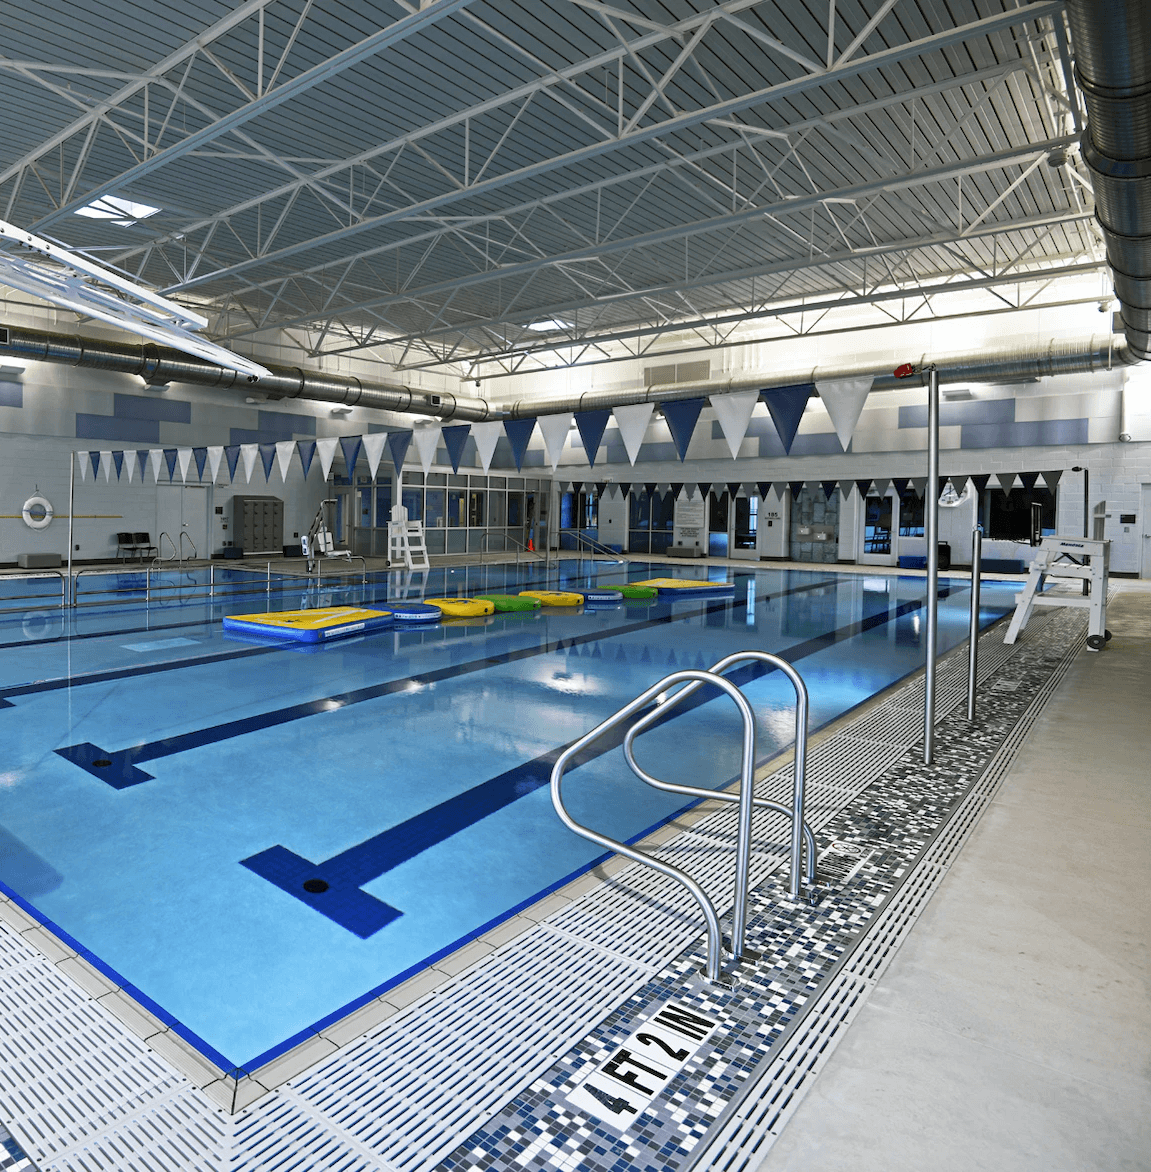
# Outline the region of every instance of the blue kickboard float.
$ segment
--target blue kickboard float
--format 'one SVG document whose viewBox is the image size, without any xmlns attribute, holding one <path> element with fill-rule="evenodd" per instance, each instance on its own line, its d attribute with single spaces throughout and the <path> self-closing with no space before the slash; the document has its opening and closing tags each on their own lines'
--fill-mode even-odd
<svg viewBox="0 0 1151 1172">
<path fill-rule="evenodd" d="M 442 620 L 443 613 L 439 607 L 423 603 L 412 602 L 389 604 L 389 608 L 396 624 L 410 625 L 436 623 Z"/>
<path fill-rule="evenodd" d="M 265 639 L 312 644 L 320 644 L 336 638 L 365 634 L 391 627 L 393 623 L 391 610 L 373 610 L 349 606 L 332 607 L 223 617 L 223 626 L 226 631 L 258 636 Z"/>
</svg>

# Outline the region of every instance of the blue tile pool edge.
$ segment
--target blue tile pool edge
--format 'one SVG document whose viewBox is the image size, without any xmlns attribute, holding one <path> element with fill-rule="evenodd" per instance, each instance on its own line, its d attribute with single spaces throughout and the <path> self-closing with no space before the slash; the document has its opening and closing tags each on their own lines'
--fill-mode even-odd
<svg viewBox="0 0 1151 1172">
<path fill-rule="evenodd" d="M 258 1078 L 259 1071 L 265 1066 L 395 988 L 547 897 L 601 865 L 614 854 L 610 851 L 604 853 L 411 966 L 244 1063 L 234 1063 L 180 1021 L 1 880 L 0 892 L 97 970 L 220 1070 L 222 1079 Z M 851 717 L 858 709 L 881 700 L 925 668 L 919 665 L 879 691 L 810 730 L 809 737 Z M 708 799 L 695 799 L 623 842 L 630 846 L 636 844 Z M 787 748 L 756 761 L 756 773 L 791 750 Z M 981 633 L 1009 620 L 1012 611 L 981 624 Z M 739 780 L 734 776 L 716 789 L 726 789 Z M 945 655 L 954 655 L 965 645 L 963 641 Z"/>
</svg>

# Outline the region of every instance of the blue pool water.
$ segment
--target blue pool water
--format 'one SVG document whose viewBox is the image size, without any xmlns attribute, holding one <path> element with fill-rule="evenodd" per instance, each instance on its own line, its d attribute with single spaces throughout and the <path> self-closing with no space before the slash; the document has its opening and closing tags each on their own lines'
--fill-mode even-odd
<svg viewBox="0 0 1151 1172">
<path fill-rule="evenodd" d="M 7 598 L 0 580 L 0 764 L 0 882 L 220 1065 L 253 1068 L 594 863 L 600 852 L 559 824 L 545 784 L 558 751 L 670 671 L 750 648 L 779 652 L 795 663 L 811 690 L 811 728 L 823 725 L 923 665 L 923 578 L 769 569 L 709 572 L 735 587 L 731 596 L 571 612 L 544 610 L 372 635 L 322 647 L 276 646 L 224 637 L 223 614 L 395 599 L 421 586 L 393 573 L 351 588 L 306 590 L 303 583 L 220 569 L 215 596 L 207 597 L 205 573 L 154 576 L 147 605 L 140 574 L 82 584 L 107 605 L 62 612 Z M 641 759 L 662 777 L 711 786 L 726 783 L 738 770 L 739 726 L 731 701 L 719 698 L 690 708 L 643 736 Z M 640 785 L 613 749 L 578 765 L 565 789 L 574 815 L 617 838 L 633 839 L 675 814 L 683 801 Z M 492 566 L 433 571 L 424 589 L 429 597 L 541 586 L 577 588 L 668 575 L 668 567 L 569 562 L 545 582 L 538 567 Z M 793 692 L 779 673 L 742 677 L 757 714 L 761 759 L 791 742 Z M 969 594 L 966 582 L 941 581 L 940 652 L 965 639 Z M 983 623 L 1009 612 L 1017 583 L 989 581 L 983 588 Z M 319 878 L 328 890 L 309 894 L 303 881 Z"/>
</svg>

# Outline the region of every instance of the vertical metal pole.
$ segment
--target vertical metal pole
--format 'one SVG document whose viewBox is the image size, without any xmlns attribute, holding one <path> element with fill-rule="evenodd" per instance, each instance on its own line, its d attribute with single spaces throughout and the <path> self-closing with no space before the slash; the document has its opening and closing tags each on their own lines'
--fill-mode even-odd
<svg viewBox="0 0 1151 1172">
<path fill-rule="evenodd" d="M 981 582 L 981 558 L 983 531 L 981 525 L 976 525 L 973 532 L 969 634 L 967 713 L 968 721 L 974 721 L 976 713 L 976 697 L 978 662 L 978 646 Z"/>
<path fill-rule="evenodd" d="M 69 601 L 74 605 L 75 596 L 73 579 L 72 575 L 73 567 L 74 529 L 74 491 L 75 453 L 70 451 L 69 504 L 68 549 L 67 565 Z"/>
<path fill-rule="evenodd" d="M 210 563 L 210 597 L 214 596 L 214 563 Z"/>
<path fill-rule="evenodd" d="M 801 892 L 806 758 L 808 727 L 808 697 L 806 687 L 796 672 L 792 679 L 796 689 L 796 716 L 791 849 L 790 899 L 798 902 Z M 814 875 L 814 855 L 809 860 L 809 869 Z"/>
<path fill-rule="evenodd" d="M 1090 539 L 1092 535 L 1090 531 L 1089 502 L 1089 470 L 1085 467 L 1083 468 L 1084 480 L 1083 532 L 1084 539 Z M 1084 579 L 1081 590 L 1082 596 L 1088 596 L 1090 592 L 1090 580 Z"/>
<path fill-rule="evenodd" d="M 754 717 L 748 708 L 745 712 L 740 795 L 738 817 L 736 870 L 732 924 L 732 955 L 738 961 L 744 953 L 749 885 L 750 851 L 753 826 L 756 738 Z"/>
<path fill-rule="evenodd" d="M 150 604 L 150 585 L 151 565 L 146 570 L 146 604 Z"/>
<path fill-rule="evenodd" d="M 939 396 L 938 373 L 934 364 L 929 368 L 928 389 L 928 479 L 925 500 L 926 541 L 927 546 L 925 702 L 923 762 L 929 765 L 933 763 L 938 602 Z"/>
</svg>

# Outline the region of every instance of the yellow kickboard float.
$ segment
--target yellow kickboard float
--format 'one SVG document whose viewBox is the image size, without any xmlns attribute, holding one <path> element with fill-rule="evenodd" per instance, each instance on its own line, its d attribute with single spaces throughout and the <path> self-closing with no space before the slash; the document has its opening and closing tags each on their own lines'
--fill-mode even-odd
<svg viewBox="0 0 1151 1172">
<path fill-rule="evenodd" d="M 223 620 L 224 629 L 281 640 L 308 643 L 319 643 L 335 638 L 370 632 L 393 626 L 393 617 L 390 611 L 365 609 L 347 606 L 246 615 L 226 616 Z"/>
<path fill-rule="evenodd" d="M 572 607 L 584 605 L 584 596 L 580 593 L 542 590 L 520 591 L 520 597 L 535 598 L 545 607 Z"/>
<path fill-rule="evenodd" d="M 471 617 L 491 615 L 495 609 L 494 604 L 488 600 L 478 599 L 455 598 L 433 599 L 425 599 L 426 604 L 439 608 L 444 616 L 455 617 Z"/>
<path fill-rule="evenodd" d="M 694 595 L 699 596 L 734 592 L 734 585 L 730 583 L 711 582 L 698 579 L 656 578 L 631 584 L 637 586 L 653 587 L 662 595 L 685 597 Z"/>
</svg>

